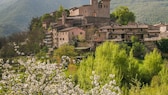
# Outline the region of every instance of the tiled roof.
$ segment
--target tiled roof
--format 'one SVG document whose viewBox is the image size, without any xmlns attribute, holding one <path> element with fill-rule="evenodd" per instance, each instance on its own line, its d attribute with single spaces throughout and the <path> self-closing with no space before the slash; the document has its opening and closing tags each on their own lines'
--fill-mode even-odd
<svg viewBox="0 0 168 95">
<path fill-rule="evenodd" d="M 65 28 L 61 30 L 59 31 L 62 32 L 68 31 L 79 27 L 67 27 L 69 28 Z"/>
<path fill-rule="evenodd" d="M 161 31 L 159 30 L 147 30 L 147 32 L 151 32 L 149 33 L 153 32 L 157 33 Z"/>
</svg>

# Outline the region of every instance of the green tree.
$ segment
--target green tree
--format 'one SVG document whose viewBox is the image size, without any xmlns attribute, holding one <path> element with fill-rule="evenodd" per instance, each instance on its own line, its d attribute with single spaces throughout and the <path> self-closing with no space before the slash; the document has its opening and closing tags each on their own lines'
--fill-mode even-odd
<svg viewBox="0 0 168 95">
<path fill-rule="evenodd" d="M 152 52 L 148 54 L 146 54 L 143 64 L 144 65 L 140 68 L 141 76 L 142 80 L 147 83 L 149 83 L 151 81 L 152 77 L 158 74 L 161 69 L 161 65 L 163 62 L 161 54 L 155 49 L 154 48 L 153 52 Z"/>
<path fill-rule="evenodd" d="M 31 22 L 29 26 L 29 30 L 32 31 L 36 29 L 41 27 L 42 25 L 41 19 L 37 17 L 38 18 L 32 18 Z"/>
<path fill-rule="evenodd" d="M 62 17 L 62 14 L 64 11 L 65 10 L 63 6 L 61 5 L 56 13 L 56 17 L 55 17 L 57 21 L 60 17 Z M 67 13 L 68 13 L 68 11 L 66 11 Z M 67 14 L 67 15 L 68 15 L 68 14 Z"/>
<path fill-rule="evenodd" d="M 133 56 L 137 58 L 143 58 L 146 52 L 145 51 L 145 47 L 142 43 L 138 42 L 136 42 L 132 44 Z"/>
<path fill-rule="evenodd" d="M 135 17 L 134 13 L 129 10 L 128 7 L 124 6 L 121 6 L 115 9 L 115 10 L 111 15 L 111 17 L 116 19 L 116 22 L 121 23 L 119 24 L 125 25 L 129 23 L 130 22 L 135 22 Z"/>
<path fill-rule="evenodd" d="M 3 46 L 1 50 L 0 51 L 0 57 L 3 58 L 9 58 L 17 56 L 16 52 L 14 50 L 14 46 L 10 44 L 6 44 L 8 45 Z"/>
<path fill-rule="evenodd" d="M 132 49 L 131 47 L 133 55 L 133 56 L 137 58 L 143 58 L 145 54 L 146 53 L 144 44 L 143 44 L 140 42 L 139 41 L 137 37 L 136 36 L 132 36 L 131 39 L 132 45 Z"/>
<path fill-rule="evenodd" d="M 54 22 L 55 21 L 54 18 L 55 17 L 53 17 L 49 14 L 45 14 L 41 17 L 41 21 L 44 22 Z"/>
<path fill-rule="evenodd" d="M 156 43 L 159 49 L 164 53 L 168 53 L 168 39 L 162 39 Z"/>
<path fill-rule="evenodd" d="M 63 45 L 56 50 L 54 52 L 54 56 L 58 57 L 67 56 L 72 57 L 78 54 L 75 52 L 75 50 L 74 46 L 68 45 L 69 44 L 65 44 Z"/>
<path fill-rule="evenodd" d="M 131 42 L 134 43 L 139 41 L 137 37 L 135 36 L 131 36 Z"/>
<path fill-rule="evenodd" d="M 92 88 L 91 80 L 90 77 L 92 74 L 94 62 L 94 57 L 90 56 L 85 60 L 83 60 L 80 64 L 80 66 L 77 72 L 77 76 L 76 74 L 77 77 L 75 81 L 78 81 L 76 83 L 80 84 L 80 87 L 84 89 L 84 90 L 88 90 Z"/>
<path fill-rule="evenodd" d="M 99 80 L 101 81 L 101 85 L 103 85 L 109 82 L 109 74 L 113 74 L 117 75 L 116 78 L 117 82 L 121 82 L 122 79 L 120 78 L 126 79 L 128 73 L 127 70 L 128 65 L 127 62 L 127 55 L 125 50 L 120 48 L 120 46 L 119 45 L 112 42 L 106 42 L 104 43 L 98 47 L 96 49 L 95 57 L 89 57 L 85 60 L 80 63 L 80 66 L 77 74 L 78 78 L 78 82 L 81 86 L 83 88 L 86 90 L 91 89 L 92 86 L 91 83 L 88 82 L 91 81 L 89 76 L 91 75 L 92 71 L 95 71 L 95 74 L 100 75 L 100 79 Z M 125 81 L 124 79 L 123 81 Z"/>
</svg>

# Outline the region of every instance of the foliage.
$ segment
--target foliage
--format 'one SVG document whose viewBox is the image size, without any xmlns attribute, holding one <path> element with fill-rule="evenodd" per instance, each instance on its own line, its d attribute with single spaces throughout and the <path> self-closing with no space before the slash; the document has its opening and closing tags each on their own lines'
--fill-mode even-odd
<svg viewBox="0 0 168 95">
<path fill-rule="evenodd" d="M 121 77 L 123 76 L 119 76 L 122 75 L 123 75 L 124 78 L 127 72 L 126 68 L 128 67 L 127 60 L 127 56 L 125 50 L 121 49 L 120 49 L 118 44 L 115 44 L 110 42 L 106 42 L 102 45 L 101 45 L 96 49 L 95 58 L 93 57 L 89 57 L 85 60 L 80 63 L 80 66 L 77 74 L 78 78 L 78 82 L 81 86 L 82 88 L 86 90 L 91 89 L 92 85 L 90 84 L 89 83 L 90 80 L 88 76 L 90 76 L 92 74 L 91 71 L 94 70 L 96 75 L 97 74 L 100 75 L 100 79 L 101 83 L 100 85 L 103 85 L 110 81 L 108 75 L 111 73 L 117 74 L 118 76 L 116 78 L 117 80 L 115 81 L 119 82 L 121 81 Z"/>
<path fill-rule="evenodd" d="M 136 79 L 139 75 L 139 64 L 140 64 L 139 60 L 135 59 L 133 55 L 133 50 L 131 49 L 128 59 L 128 69 L 127 67 L 128 71 L 129 72 L 131 72 L 127 74 L 127 78 L 131 80 L 128 80 L 129 83 L 133 83 L 132 79 Z"/>
<path fill-rule="evenodd" d="M 36 54 L 36 55 L 38 59 L 43 59 L 41 60 L 47 59 L 46 56 L 47 58 L 47 54 L 48 48 L 47 47 L 43 47 L 43 49 L 41 49 L 39 53 Z"/>
<path fill-rule="evenodd" d="M 25 68 L 25 71 L 21 71 L 17 72 L 18 71 L 14 70 L 12 65 L 8 64 L 3 64 L 2 67 L 3 67 L 2 80 L 0 80 L 0 94 L 5 95 L 3 94 L 12 95 L 44 95 L 52 95 L 56 94 L 61 95 L 87 95 L 121 95 L 121 91 L 119 86 L 118 85 L 115 80 L 115 75 L 111 74 L 109 76 L 110 80 L 107 84 L 100 87 L 100 85 L 98 85 L 102 82 L 99 79 L 99 75 L 92 73 L 90 77 L 89 75 L 92 85 L 92 89 L 88 91 L 84 91 L 83 89 L 79 88 L 79 85 L 75 85 L 73 81 L 71 76 L 67 77 L 65 77 L 65 75 L 64 71 L 65 71 L 61 65 L 59 66 L 56 64 L 48 62 L 46 64 L 45 62 L 41 63 L 40 61 L 37 61 L 35 57 L 31 57 L 33 58 L 26 58 L 28 59 L 24 61 L 21 59 L 17 60 L 19 64 L 17 65 L 22 66 Z M 93 72 L 95 71 L 90 71 Z"/>
<path fill-rule="evenodd" d="M 156 41 L 158 42 L 156 43 L 159 50 L 160 48 L 161 52 L 166 53 L 168 53 L 168 39 L 161 39 L 160 41 Z"/>
<path fill-rule="evenodd" d="M 140 69 L 142 81 L 148 83 L 151 81 L 152 77 L 158 74 L 161 69 L 161 65 L 163 62 L 161 55 L 155 48 L 153 51 L 153 52 L 150 53 L 145 55 L 145 59 L 144 60 L 143 65 Z"/>
<path fill-rule="evenodd" d="M 63 6 L 61 5 L 57 11 L 55 17 L 57 21 L 58 19 L 58 18 L 62 17 L 62 14 L 64 11 L 65 10 Z"/>
<path fill-rule="evenodd" d="M 29 26 L 29 30 L 32 31 L 36 29 L 41 27 L 42 26 L 42 22 L 41 22 L 40 18 L 36 17 L 37 18 L 32 18 L 31 22 Z"/>
<path fill-rule="evenodd" d="M 141 43 L 140 42 L 136 42 L 132 44 L 133 56 L 137 58 L 141 58 L 141 60 L 144 56 L 146 52 L 145 50 L 145 46 Z"/>
<path fill-rule="evenodd" d="M 131 42 L 133 43 L 138 42 L 138 38 L 135 36 L 131 36 Z"/>
<path fill-rule="evenodd" d="M 45 14 L 41 17 L 41 21 L 44 22 L 54 22 L 56 20 L 49 14 Z"/>
<path fill-rule="evenodd" d="M 0 49 L 5 45 L 7 40 L 6 37 L 0 37 Z"/>
<path fill-rule="evenodd" d="M 121 78 L 120 74 L 124 76 L 122 77 L 127 77 L 125 76 L 128 72 L 127 71 L 128 64 L 127 63 L 127 55 L 125 50 L 119 47 L 119 45 L 112 42 L 105 42 L 104 44 L 99 46 L 100 47 L 97 47 L 95 55 L 95 65 L 94 69 L 95 67 L 95 72 L 99 74 L 100 74 L 100 80 L 101 80 L 105 83 L 107 79 L 107 75 L 110 73 L 113 73 L 119 75 L 118 78 L 119 79 Z M 116 80 L 119 81 L 121 80 Z"/>
<path fill-rule="evenodd" d="M 3 58 L 9 58 L 13 57 L 17 55 L 15 51 L 14 50 L 14 46 L 10 44 L 8 44 L 4 46 L 0 49 L 0 57 Z"/>
<path fill-rule="evenodd" d="M 135 21 L 135 17 L 134 13 L 129 11 L 128 7 L 124 6 L 119 6 L 121 7 L 116 8 L 114 12 L 112 13 L 111 17 L 115 17 L 116 18 L 116 22 L 117 22 L 124 25 L 128 24 L 130 22 L 134 22 Z"/>
<path fill-rule="evenodd" d="M 56 56 L 54 57 L 59 56 L 59 57 L 66 56 L 72 57 L 78 54 L 75 52 L 75 50 L 74 46 L 68 45 L 69 44 L 65 44 L 61 46 L 61 47 L 54 51 L 54 56 Z"/>
<path fill-rule="evenodd" d="M 84 89 L 84 90 L 88 90 L 92 88 L 91 80 L 90 77 L 92 74 L 94 62 L 94 58 L 92 56 L 88 57 L 85 61 L 84 59 L 80 64 L 80 66 L 77 72 L 77 75 L 74 77 L 78 76 L 77 77 L 74 81 L 76 81 L 77 84 L 80 84 L 80 87 Z"/>
</svg>

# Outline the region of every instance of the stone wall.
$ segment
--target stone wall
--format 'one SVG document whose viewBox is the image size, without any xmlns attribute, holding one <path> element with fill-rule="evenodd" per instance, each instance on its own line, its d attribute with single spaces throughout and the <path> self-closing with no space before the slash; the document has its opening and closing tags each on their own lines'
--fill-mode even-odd
<svg viewBox="0 0 168 95">
<path fill-rule="evenodd" d="M 96 25 L 105 24 L 103 25 L 108 25 L 110 22 L 110 18 L 98 17 L 93 17 L 89 16 L 91 17 L 85 17 L 86 21 L 85 19 L 86 23 L 92 23 Z"/>
</svg>

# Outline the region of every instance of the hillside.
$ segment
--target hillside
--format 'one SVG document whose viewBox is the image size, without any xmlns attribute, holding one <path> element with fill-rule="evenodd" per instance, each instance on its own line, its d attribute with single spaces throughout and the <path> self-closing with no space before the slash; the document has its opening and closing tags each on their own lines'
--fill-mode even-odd
<svg viewBox="0 0 168 95">
<path fill-rule="evenodd" d="M 15 32 L 26 30 L 30 21 L 32 17 L 36 17 L 46 13 L 54 11 L 61 5 L 62 5 L 67 8 L 72 8 L 70 7 L 78 6 L 89 3 L 89 0 L 68 0 L 68 4 L 66 0 L 22 0 L 0 0 L 0 36 L 4 35 L 8 35 Z M 164 22 L 168 22 L 168 16 L 167 18 L 168 12 L 168 0 L 111 0 L 111 12 L 118 6 L 128 6 L 130 10 L 134 12 L 136 16 L 136 21 L 145 23 L 149 23 L 149 24 L 153 23 Z"/>
<path fill-rule="evenodd" d="M 54 11 L 61 5 L 66 6 L 66 8 L 69 8 L 73 6 L 78 6 L 83 4 L 85 3 L 81 0 L 68 0 L 68 3 L 62 0 L 28 0 L 2 0 L 1 2 L 0 0 L 0 5 L 4 5 L 0 7 L 0 36 L 4 35 L 8 35 L 14 32 L 23 31 L 21 30 L 26 30 L 30 21 L 32 17 L 35 17 L 40 16 L 46 13 Z"/>
<path fill-rule="evenodd" d="M 147 23 L 151 24 L 161 22 L 168 22 L 168 16 L 167 18 L 168 12 L 168 0 L 111 0 L 111 10 L 112 10 L 118 6 L 125 5 L 123 6 L 128 6 L 130 10 L 134 12 L 136 16 L 136 21 L 141 22 Z"/>
</svg>

